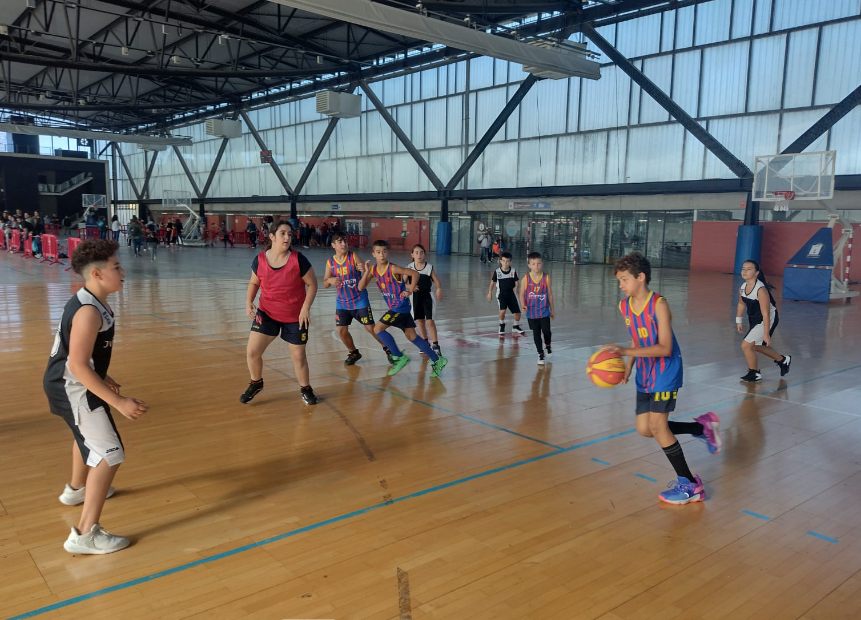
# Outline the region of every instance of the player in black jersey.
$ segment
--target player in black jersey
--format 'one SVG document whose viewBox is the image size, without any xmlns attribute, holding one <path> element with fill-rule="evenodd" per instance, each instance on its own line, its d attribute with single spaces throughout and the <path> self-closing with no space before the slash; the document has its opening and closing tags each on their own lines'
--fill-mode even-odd
<svg viewBox="0 0 861 620">
<path fill-rule="evenodd" d="M 85 278 L 85 285 L 66 305 L 57 331 L 43 382 L 51 412 L 63 418 L 74 434 L 72 478 L 59 500 L 66 505 L 84 504 L 77 528 L 73 527 L 64 547 L 68 552 L 76 554 L 105 554 L 123 549 L 130 544 L 129 539 L 111 534 L 100 527 L 99 522 L 105 499 L 113 493 L 112 482 L 118 468 L 124 460 L 124 449 L 110 412 L 111 405 L 127 418 L 135 420 L 149 409 L 143 401 L 120 395 L 120 386 L 107 373 L 111 358 L 114 332 L 114 315 L 107 301 L 107 296 L 122 289 L 124 272 L 116 255 L 119 245 L 107 239 L 81 242 L 72 255 L 72 268 Z"/>
<path fill-rule="evenodd" d="M 413 314 L 421 337 L 431 342 L 433 351 L 440 357 L 441 353 L 435 322 L 436 310 L 436 302 L 443 300 L 443 294 L 441 288 L 441 283 L 432 265 L 426 262 L 426 249 L 420 244 L 416 244 L 412 249 L 411 254 L 413 261 L 406 267 L 419 273 L 418 284 L 412 296 Z M 431 292 L 433 285 L 437 285 L 435 295 Z"/>
<path fill-rule="evenodd" d="M 525 331 L 520 327 L 521 310 L 518 300 L 518 288 L 519 280 L 516 270 L 511 267 L 512 255 L 508 252 L 503 252 L 500 256 L 500 266 L 493 273 L 488 291 L 487 300 L 491 302 L 494 287 L 496 287 L 496 297 L 499 303 L 499 336 L 503 336 L 505 332 L 505 315 L 507 309 L 514 314 L 513 334 L 525 335 Z"/>
<path fill-rule="evenodd" d="M 756 366 L 757 352 L 772 358 L 783 376 L 789 372 L 792 357 L 779 354 L 771 346 L 771 338 L 779 322 L 779 315 L 768 283 L 757 262 L 752 260 L 744 262 L 741 273 L 744 283 L 740 286 L 736 320 L 738 333 L 743 333 L 742 315 L 746 308 L 748 317 L 749 329 L 742 343 L 742 349 L 748 365 L 748 373 L 741 377 L 742 381 L 751 382 L 758 382 L 762 380 L 762 373 Z"/>
</svg>

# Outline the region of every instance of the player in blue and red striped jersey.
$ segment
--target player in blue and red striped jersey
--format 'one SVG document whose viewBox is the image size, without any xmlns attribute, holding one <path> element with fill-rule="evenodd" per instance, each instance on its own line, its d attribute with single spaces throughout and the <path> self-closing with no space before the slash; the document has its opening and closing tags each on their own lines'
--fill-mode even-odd
<svg viewBox="0 0 861 620">
<path fill-rule="evenodd" d="M 388 262 L 388 243 L 384 240 L 378 240 L 373 243 L 373 254 L 376 264 L 372 266 L 371 261 L 366 261 L 363 276 L 358 285 L 360 291 L 365 291 L 371 280 L 375 279 L 389 309 L 375 326 L 375 332 L 380 341 L 391 350 L 394 358 L 394 364 L 388 372 L 390 376 L 400 371 L 411 359 L 397 347 L 393 337 L 384 330 L 391 326 L 396 327 L 402 330 L 407 338 L 425 354 L 432 363 L 432 377 L 438 377 L 447 363 L 447 359 L 435 353 L 428 342 L 416 333 L 416 324 L 411 314 L 410 296 L 418 286 L 419 273 L 412 269 L 404 268 Z M 405 282 L 410 279 L 410 285 Z"/>
<path fill-rule="evenodd" d="M 344 364 L 348 366 L 354 365 L 362 356 L 355 344 L 349 331 L 349 326 L 354 319 L 360 322 L 370 334 L 381 344 L 390 364 L 394 364 L 394 358 L 390 351 L 374 333 L 375 322 L 366 290 L 358 290 L 358 284 L 365 269 L 364 262 L 353 252 L 349 251 L 346 234 L 342 232 L 334 232 L 332 236 L 332 246 L 336 254 L 327 260 L 323 282 L 324 288 L 335 286 L 337 290 L 336 307 L 336 325 L 337 333 L 349 352 Z"/>
<path fill-rule="evenodd" d="M 706 497 L 702 480 L 690 471 L 682 449 L 675 435 L 690 434 L 704 440 L 713 454 L 720 451 L 722 443 L 719 431 L 719 417 L 711 411 L 688 423 L 669 421 L 669 414 L 675 409 L 677 394 L 683 383 L 683 364 L 680 349 L 672 328 L 672 316 L 666 299 L 649 290 L 651 271 L 650 263 L 641 253 L 635 252 L 617 260 L 614 267 L 614 273 L 626 298 L 618 305 L 632 338 L 630 348 L 607 344 L 604 348 L 628 357 L 623 383 L 627 382 L 635 362 L 637 367 L 636 429 L 640 435 L 656 439 L 676 472 L 678 480 L 671 482 L 669 490 L 660 493 L 659 500 L 678 505 L 703 501 Z"/>
<path fill-rule="evenodd" d="M 529 273 L 522 279 L 520 293 L 521 305 L 524 309 L 527 317 L 528 325 L 532 332 L 538 356 L 538 365 L 545 366 L 545 349 L 547 358 L 552 357 L 550 321 L 555 318 L 554 301 L 549 276 L 543 272 L 543 262 L 541 254 L 537 252 L 532 252 L 527 255 Z"/>
</svg>

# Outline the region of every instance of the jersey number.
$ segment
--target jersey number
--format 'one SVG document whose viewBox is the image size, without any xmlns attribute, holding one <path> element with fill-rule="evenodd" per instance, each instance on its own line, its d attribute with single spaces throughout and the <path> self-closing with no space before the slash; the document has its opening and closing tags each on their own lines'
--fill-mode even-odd
<svg viewBox="0 0 861 620">
<path fill-rule="evenodd" d="M 673 399 L 677 399 L 677 390 L 672 392 L 660 392 L 654 394 L 654 399 L 657 403 L 657 401 L 668 401 L 672 398 Z"/>
<path fill-rule="evenodd" d="M 640 338 L 644 339 L 648 338 L 648 330 L 643 327 L 639 327 L 637 331 Z"/>
</svg>

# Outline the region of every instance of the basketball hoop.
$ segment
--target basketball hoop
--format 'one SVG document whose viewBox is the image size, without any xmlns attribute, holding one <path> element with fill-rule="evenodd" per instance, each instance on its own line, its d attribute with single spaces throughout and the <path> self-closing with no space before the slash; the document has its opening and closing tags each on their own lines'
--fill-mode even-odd
<svg viewBox="0 0 861 620">
<path fill-rule="evenodd" d="M 788 212 L 789 208 L 789 203 L 795 199 L 795 191 L 776 191 L 771 194 L 781 198 L 775 202 L 773 209 L 774 212 Z"/>
</svg>

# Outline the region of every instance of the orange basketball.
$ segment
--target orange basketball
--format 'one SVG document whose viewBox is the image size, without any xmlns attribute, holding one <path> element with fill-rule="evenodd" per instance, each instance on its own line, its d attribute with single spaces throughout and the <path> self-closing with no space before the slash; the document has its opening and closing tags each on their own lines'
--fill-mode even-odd
<svg viewBox="0 0 861 620">
<path fill-rule="evenodd" d="M 615 386 L 623 379 L 625 371 L 625 362 L 622 357 L 618 353 L 606 350 L 601 350 L 592 355 L 587 364 L 587 374 L 592 382 L 598 387 L 607 388 Z"/>
</svg>

